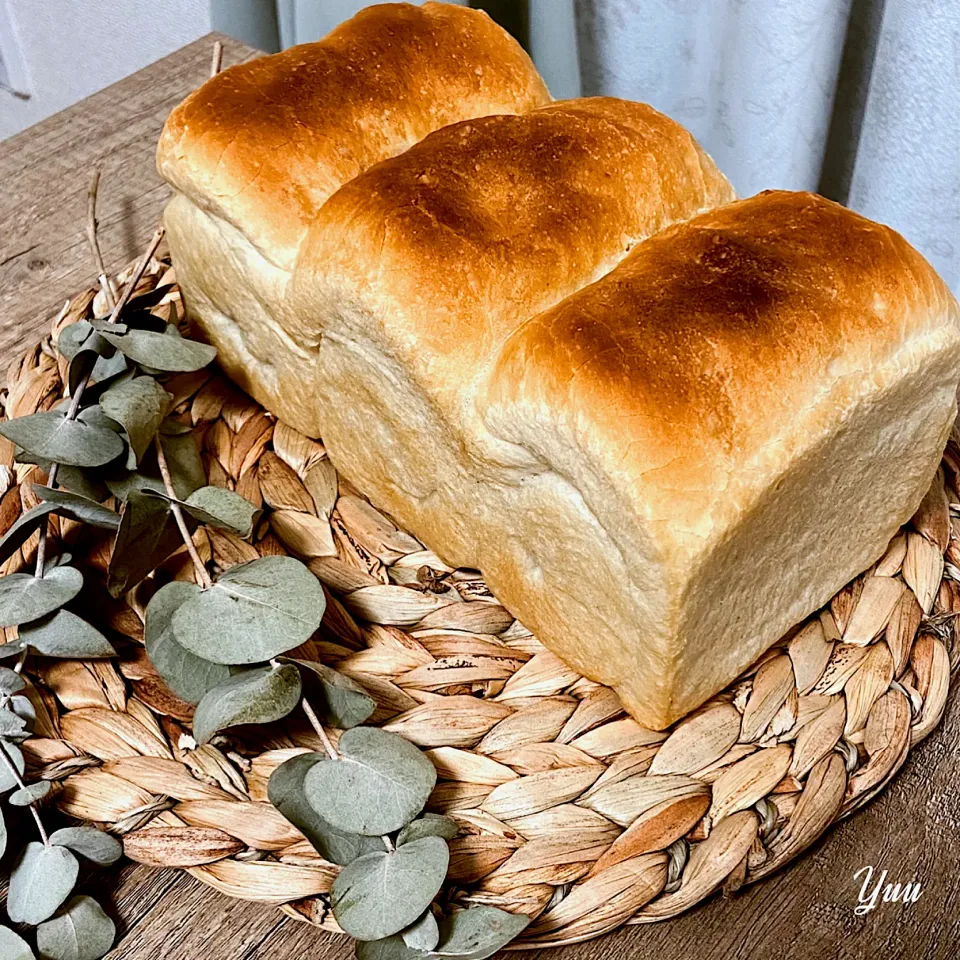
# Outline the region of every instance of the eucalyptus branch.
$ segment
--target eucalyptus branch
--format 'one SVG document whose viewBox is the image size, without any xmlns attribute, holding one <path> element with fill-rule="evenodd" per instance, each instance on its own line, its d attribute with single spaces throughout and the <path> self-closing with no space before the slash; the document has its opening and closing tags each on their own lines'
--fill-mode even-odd
<svg viewBox="0 0 960 960">
<path fill-rule="evenodd" d="M 107 322 L 112 324 L 116 322 L 120 313 L 130 298 L 164 236 L 164 229 L 161 225 L 154 233 L 146 250 L 125 288 L 120 300 L 115 303 Z M 71 398 L 66 416 L 66 420 L 75 420 L 79 412 L 82 398 L 89 381 L 89 374 L 79 382 Z M 45 524 L 40 531 L 36 557 L 35 577 L 39 579 L 43 577 L 46 557 L 47 529 Z M 94 218 L 94 226 L 91 235 L 95 243 L 95 210 L 96 190 L 99 178 L 97 174 L 90 187 L 91 199 L 91 208 Z M 59 468 L 59 464 L 54 461 L 49 471 L 47 485 L 56 489 Z M 99 249 L 97 245 L 95 257 L 99 255 Z"/>
<path fill-rule="evenodd" d="M 159 436 L 153 438 L 159 468 L 166 492 L 172 498 L 170 506 L 185 546 L 196 570 L 201 586 L 208 590 L 212 585 L 212 580 L 197 550 L 187 526 L 179 502 Z"/>
</svg>

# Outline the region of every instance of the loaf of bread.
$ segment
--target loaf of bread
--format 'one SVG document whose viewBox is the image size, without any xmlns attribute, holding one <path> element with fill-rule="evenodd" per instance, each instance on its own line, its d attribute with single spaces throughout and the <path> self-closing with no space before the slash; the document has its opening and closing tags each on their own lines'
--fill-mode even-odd
<svg viewBox="0 0 960 960">
<path fill-rule="evenodd" d="M 431 4 L 373 8 L 312 48 L 259 61 L 257 84 L 279 111 L 298 63 L 325 62 L 324 44 L 334 44 L 343 77 L 366 75 L 361 83 L 298 85 L 296 98 L 312 105 L 295 134 L 250 105 L 246 83 L 230 69 L 175 112 L 160 147 L 160 168 L 176 190 L 165 217 L 177 272 L 189 312 L 216 346 L 226 370 L 277 416 L 324 442 L 338 470 L 449 563 L 480 568 L 497 597 L 545 644 L 586 676 L 616 688 L 627 710 L 644 725 L 662 729 L 722 688 L 763 651 L 878 557 L 930 485 L 954 417 L 960 369 L 960 319 L 956 302 L 925 260 L 895 233 L 814 195 L 774 192 L 736 202 L 729 184 L 685 130 L 647 106 L 604 98 L 552 103 L 517 47 L 478 13 Z M 370 59 L 398 24 L 413 38 L 449 30 L 482 63 L 483 97 L 470 91 L 468 66 L 425 55 Z M 324 153 L 330 133 L 363 113 L 347 163 Z M 434 106 L 446 89 L 439 71 L 450 71 L 463 108 Z M 420 91 L 376 107 L 368 73 L 386 90 Z M 425 113 L 422 95 L 442 122 L 411 127 Z M 364 136 L 381 143 L 356 162 Z"/>
</svg>

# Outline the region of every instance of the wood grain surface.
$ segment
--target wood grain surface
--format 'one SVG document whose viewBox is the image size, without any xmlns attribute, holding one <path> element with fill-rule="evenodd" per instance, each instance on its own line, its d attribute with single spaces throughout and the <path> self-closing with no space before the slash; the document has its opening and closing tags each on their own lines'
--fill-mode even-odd
<svg viewBox="0 0 960 960">
<path fill-rule="evenodd" d="M 625 929 L 604 939 L 556 951 L 536 951 L 552 960 L 644 960 L 830 959 L 945 960 L 957 956 L 960 934 L 960 697 L 953 695 L 943 725 L 914 752 L 886 792 L 781 873 L 728 899 L 718 897 L 674 921 Z M 92 282 L 93 271 L 84 236 L 87 181 L 94 164 L 101 167 L 100 210 L 101 240 L 108 268 L 115 269 L 140 252 L 153 229 L 168 192 L 153 170 L 154 145 L 167 112 L 206 77 L 213 37 L 205 38 L 0 145 L 0 355 L 4 366 L 44 331 L 67 297 Z M 249 958 L 338 960 L 353 955 L 350 943 L 283 917 L 273 906 L 229 900 L 182 873 L 131 866 L 90 874 L 85 886 L 103 899 L 120 927 L 114 960 L 243 960 Z M 920 882 L 922 894 L 916 904 L 882 903 L 864 917 L 854 915 L 860 884 L 853 873 L 868 864 L 888 872 L 888 882 Z M 225 66 L 257 54 L 226 39 Z"/>
</svg>

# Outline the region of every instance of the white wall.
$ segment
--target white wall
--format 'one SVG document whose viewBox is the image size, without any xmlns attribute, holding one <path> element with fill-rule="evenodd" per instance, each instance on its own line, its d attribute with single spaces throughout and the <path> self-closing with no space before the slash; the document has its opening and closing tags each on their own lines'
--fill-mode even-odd
<svg viewBox="0 0 960 960">
<path fill-rule="evenodd" d="M 141 68 L 210 31 L 209 0 L 0 0 L 6 6 L 7 18 L 19 42 L 30 98 L 23 100 L 0 88 L 0 139 L 6 138 Z M 5 36 L 3 47 L 11 39 Z"/>
</svg>

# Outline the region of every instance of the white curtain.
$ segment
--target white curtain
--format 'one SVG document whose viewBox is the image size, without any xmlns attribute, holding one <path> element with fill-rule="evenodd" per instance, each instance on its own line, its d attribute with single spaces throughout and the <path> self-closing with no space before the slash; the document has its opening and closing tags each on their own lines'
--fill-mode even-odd
<svg viewBox="0 0 960 960">
<path fill-rule="evenodd" d="M 689 127 L 744 197 L 766 188 L 816 190 L 902 232 L 931 261 L 954 290 L 960 292 L 960 0 L 574 0 L 582 93 L 606 94 L 647 101 Z"/>
</svg>

